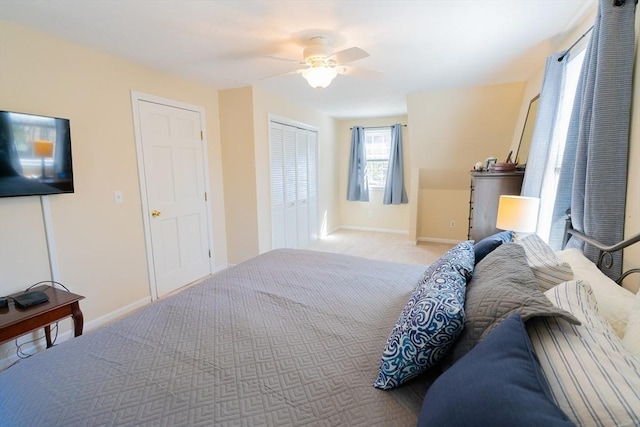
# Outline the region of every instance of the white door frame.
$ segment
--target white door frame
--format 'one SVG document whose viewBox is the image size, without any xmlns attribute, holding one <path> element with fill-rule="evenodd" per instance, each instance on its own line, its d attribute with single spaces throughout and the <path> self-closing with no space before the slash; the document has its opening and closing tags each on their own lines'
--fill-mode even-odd
<svg viewBox="0 0 640 427">
<path fill-rule="evenodd" d="M 144 101 L 197 112 L 200 117 L 200 123 L 203 134 L 203 154 L 205 189 L 208 196 L 206 203 L 208 236 L 207 237 L 211 253 L 209 260 L 209 271 L 210 275 L 215 269 L 215 261 L 213 239 L 213 231 L 211 203 L 212 196 L 210 186 L 208 160 L 205 110 L 203 107 L 135 91 L 131 91 L 132 108 L 133 114 L 135 136 L 137 159 L 143 223 L 149 283 L 152 301 L 158 299 L 156 283 L 156 278 L 153 259 L 153 249 L 151 239 L 151 233 L 150 212 L 142 145 L 142 136 L 140 124 L 139 102 Z"/>
<path fill-rule="evenodd" d="M 268 113 L 268 134 L 269 156 L 269 178 L 270 182 L 269 191 L 271 192 L 271 161 L 272 151 L 271 143 L 272 139 L 271 130 L 271 124 L 272 122 L 309 131 L 316 132 L 317 137 L 316 146 L 316 198 L 315 215 L 316 219 L 315 229 L 316 235 L 320 237 L 320 223 L 316 220 L 320 217 L 319 206 L 320 206 L 319 199 L 321 182 L 318 176 L 319 164 L 319 138 L 320 128 L 306 123 L 297 121 L 289 118 L 271 113 Z M 270 202 L 269 208 L 271 237 L 270 241 L 273 249 L 273 208 L 271 202 L 271 193 L 269 198 Z M 286 200 L 285 202 L 285 211 L 286 209 Z"/>
</svg>

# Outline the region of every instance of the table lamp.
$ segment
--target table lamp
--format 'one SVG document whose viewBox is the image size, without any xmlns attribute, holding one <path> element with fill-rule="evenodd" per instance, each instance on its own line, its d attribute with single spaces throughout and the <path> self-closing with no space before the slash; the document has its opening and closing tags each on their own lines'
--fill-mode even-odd
<svg viewBox="0 0 640 427">
<path fill-rule="evenodd" d="M 499 199 L 498 210 L 497 214 L 496 227 L 503 230 L 510 230 L 514 232 L 513 240 L 517 241 L 517 233 L 521 233 L 528 234 L 536 231 L 540 198 L 508 195 L 501 195 Z"/>
</svg>

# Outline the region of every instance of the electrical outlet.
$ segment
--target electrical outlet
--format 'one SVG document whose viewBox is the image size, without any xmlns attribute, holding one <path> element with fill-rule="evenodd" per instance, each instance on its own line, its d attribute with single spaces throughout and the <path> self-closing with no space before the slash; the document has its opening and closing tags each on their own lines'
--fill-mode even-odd
<svg viewBox="0 0 640 427">
<path fill-rule="evenodd" d="M 374 211 L 370 210 L 368 212 L 368 217 L 369 219 L 373 218 L 373 212 Z"/>
<path fill-rule="evenodd" d="M 455 221 L 451 220 L 453 221 L 450 221 L 450 227 L 453 228 L 454 228 L 456 224 Z"/>
</svg>

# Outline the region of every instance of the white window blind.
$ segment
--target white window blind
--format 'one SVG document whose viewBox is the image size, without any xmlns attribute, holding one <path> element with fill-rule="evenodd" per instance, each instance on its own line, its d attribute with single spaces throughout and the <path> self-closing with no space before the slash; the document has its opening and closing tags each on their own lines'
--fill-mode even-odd
<svg viewBox="0 0 640 427">
<path fill-rule="evenodd" d="M 368 183 L 370 188 L 384 188 L 387 174 L 390 153 L 391 137 L 391 127 L 386 128 L 375 128 L 365 129 L 365 144 L 367 163 L 367 173 Z"/>
</svg>

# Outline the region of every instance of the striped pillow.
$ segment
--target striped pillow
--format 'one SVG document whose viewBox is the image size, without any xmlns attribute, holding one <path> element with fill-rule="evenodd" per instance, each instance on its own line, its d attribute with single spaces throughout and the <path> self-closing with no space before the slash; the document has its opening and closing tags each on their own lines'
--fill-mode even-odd
<svg viewBox="0 0 640 427">
<path fill-rule="evenodd" d="M 573 272 L 569 264 L 561 261 L 556 255 L 552 248 L 549 247 L 539 236 L 533 233 L 516 242 L 524 247 L 528 265 L 532 270 L 537 281 L 539 289 L 543 292 L 559 284 L 573 279 Z"/>
<path fill-rule="evenodd" d="M 553 395 L 558 405 L 576 425 L 595 426 L 640 426 L 640 360 L 625 349 L 621 341 L 608 324 L 598 313 L 591 289 L 587 282 L 573 281 L 561 284 L 545 293 L 554 305 L 569 311 L 582 321 L 582 325 L 576 325 L 550 318 L 537 318 L 528 322 L 528 331 Z"/>
<path fill-rule="evenodd" d="M 588 282 L 592 289 L 594 297 L 597 302 L 599 314 L 605 318 L 616 333 L 618 337 L 622 339 L 625 335 L 625 331 L 627 327 L 627 322 L 632 309 L 634 296 L 632 292 L 620 286 L 599 270 L 595 264 L 585 256 L 581 250 L 574 248 L 556 252 L 556 254 L 561 260 L 570 264 L 574 275 L 574 280 L 584 280 Z"/>
<path fill-rule="evenodd" d="M 640 357 L 640 291 L 635 296 L 633 304 L 631 308 L 627 326 L 625 334 L 622 340 L 623 344 L 627 350 L 639 357 Z"/>
</svg>

